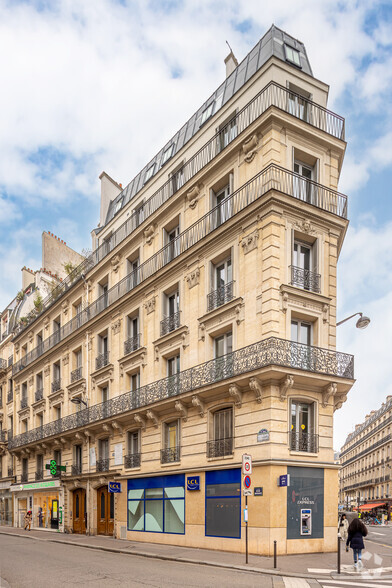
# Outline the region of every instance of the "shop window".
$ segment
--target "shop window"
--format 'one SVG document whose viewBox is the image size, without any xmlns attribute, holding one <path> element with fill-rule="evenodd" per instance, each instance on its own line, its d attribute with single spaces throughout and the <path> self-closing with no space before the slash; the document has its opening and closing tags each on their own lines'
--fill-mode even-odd
<svg viewBox="0 0 392 588">
<path fill-rule="evenodd" d="M 316 453 L 318 452 L 318 436 L 315 432 L 316 403 L 314 402 L 309 403 L 293 399 L 292 398 L 290 410 L 291 414 L 290 419 L 290 449 L 294 451 L 298 451 Z"/>
<path fill-rule="evenodd" d="M 206 513 L 205 532 L 206 536 L 237 538 L 241 537 L 240 519 L 241 513 L 241 469 L 225 470 L 206 472 Z"/>
<path fill-rule="evenodd" d="M 287 539 L 307 539 L 320 538 L 324 537 L 324 469 L 311 467 L 287 467 L 287 472 L 290 476 L 290 487 L 287 493 Z"/>
<path fill-rule="evenodd" d="M 175 475 L 173 476 L 161 476 L 154 478 L 141 478 L 133 480 L 128 480 L 128 531 L 145 531 L 163 533 L 185 534 L 185 480 L 184 475 Z"/>
</svg>

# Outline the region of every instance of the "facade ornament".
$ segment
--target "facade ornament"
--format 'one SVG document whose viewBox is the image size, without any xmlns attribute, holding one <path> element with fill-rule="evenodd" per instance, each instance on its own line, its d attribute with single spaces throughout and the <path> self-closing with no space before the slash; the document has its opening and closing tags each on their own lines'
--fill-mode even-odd
<svg viewBox="0 0 392 588">
<path fill-rule="evenodd" d="M 309 219 L 304 219 L 300 221 L 297 221 L 294 226 L 294 227 L 301 232 L 310 235 L 315 235 L 316 233 Z"/>
<path fill-rule="evenodd" d="M 328 315 L 329 305 L 327 304 L 323 304 L 322 310 L 323 314 L 323 323 L 327 323 L 328 321 Z"/>
<path fill-rule="evenodd" d="M 235 384 L 231 384 L 229 387 L 229 395 L 233 397 L 235 401 L 235 405 L 239 407 L 243 406 L 242 405 L 242 392 L 239 387 Z"/>
<path fill-rule="evenodd" d="M 18 383 L 15 387 L 15 394 L 18 395 L 20 390 L 20 386 Z"/>
<path fill-rule="evenodd" d="M 335 398 L 334 407 L 334 412 L 342 407 L 343 403 L 346 402 L 347 398 L 347 393 L 342 393 L 337 396 L 333 397 Z"/>
<path fill-rule="evenodd" d="M 196 269 L 190 272 L 185 278 L 186 281 L 188 285 L 189 289 L 191 289 L 195 286 L 199 284 L 200 280 L 200 270 L 201 269 L 197 268 Z"/>
<path fill-rule="evenodd" d="M 69 361 L 69 352 L 65 353 L 62 359 L 62 361 L 64 366 L 68 365 Z"/>
<path fill-rule="evenodd" d="M 150 224 L 149 226 L 144 229 L 144 237 L 147 244 L 149 245 L 151 244 L 154 237 L 155 229 L 154 224 Z"/>
<path fill-rule="evenodd" d="M 84 431 L 83 431 L 86 438 L 86 441 L 90 440 L 90 443 L 94 443 L 95 442 L 95 438 L 90 431 L 86 430 Z"/>
<path fill-rule="evenodd" d="M 65 316 L 67 316 L 69 307 L 69 300 L 67 299 L 63 301 L 61 305 L 62 310 Z"/>
<path fill-rule="evenodd" d="M 293 387 L 294 383 L 294 377 L 291 375 L 287 375 L 281 383 L 279 389 L 280 399 L 283 403 L 287 398 L 287 392 Z"/>
<path fill-rule="evenodd" d="M 110 261 L 111 261 L 111 266 L 114 273 L 117 273 L 119 269 L 121 259 L 121 255 L 119 254 L 117 254 L 113 256 Z"/>
<path fill-rule="evenodd" d="M 146 421 L 144 417 L 137 413 L 137 414 L 134 415 L 134 419 L 137 424 L 141 426 L 142 430 L 145 431 L 146 427 Z"/>
<path fill-rule="evenodd" d="M 29 376 L 28 383 L 31 388 L 34 384 L 34 375 L 31 371 Z"/>
<path fill-rule="evenodd" d="M 199 323 L 198 330 L 198 332 L 199 340 L 204 341 L 205 339 L 205 324 L 203 323 Z"/>
<path fill-rule="evenodd" d="M 33 331 L 30 331 L 28 334 L 29 343 L 32 344 L 33 342 Z"/>
<path fill-rule="evenodd" d="M 175 408 L 180 414 L 182 419 L 186 422 L 188 417 L 188 411 L 187 409 L 182 402 L 178 400 L 178 401 L 175 402 Z"/>
<path fill-rule="evenodd" d="M 204 417 L 205 411 L 205 405 L 203 401 L 201 400 L 199 396 L 195 395 L 193 395 L 192 398 L 192 405 L 196 407 L 198 409 L 200 417 Z"/>
<path fill-rule="evenodd" d="M 258 228 L 241 240 L 241 244 L 244 254 L 248 254 L 251 251 L 257 248 L 258 244 L 259 234 Z"/>
<path fill-rule="evenodd" d="M 324 408 L 328 405 L 329 401 L 330 398 L 336 395 L 337 391 L 337 383 L 333 382 L 324 388 L 324 390 L 322 393 L 322 405 Z"/>
<path fill-rule="evenodd" d="M 147 314 L 149 314 L 155 311 L 156 299 L 154 295 L 151 299 L 147 300 L 144 304 Z"/>
<path fill-rule="evenodd" d="M 46 331 L 48 331 L 49 327 L 49 322 L 50 324 L 49 317 L 45 317 L 43 322 L 45 330 Z"/>
<path fill-rule="evenodd" d="M 288 303 L 289 297 L 287 292 L 283 292 L 282 295 L 282 312 L 285 313 L 287 312 L 288 307 Z"/>
<path fill-rule="evenodd" d="M 155 412 L 151 410 L 147 410 L 146 415 L 147 418 L 152 421 L 155 428 L 158 428 L 159 424 L 158 416 L 157 416 Z"/>
<path fill-rule="evenodd" d="M 257 134 L 254 134 L 247 139 L 246 139 L 242 146 L 243 151 L 245 156 L 244 158 L 247 163 L 248 163 L 252 162 L 257 153 L 258 139 Z"/>
<path fill-rule="evenodd" d="M 122 320 L 121 317 L 119 317 L 112 323 L 111 328 L 114 335 L 118 334 L 120 332 L 121 328 L 121 324 Z"/>
<path fill-rule="evenodd" d="M 237 325 L 239 325 L 244 319 L 244 304 L 242 303 L 243 304 L 239 304 L 235 307 L 236 321 Z"/>
<path fill-rule="evenodd" d="M 19 352 L 19 350 L 20 346 L 19 343 L 15 343 L 15 351 L 18 355 Z"/>
<path fill-rule="evenodd" d="M 262 401 L 262 385 L 258 378 L 254 377 L 252 377 L 249 382 L 249 386 L 251 390 L 255 392 L 257 402 L 260 404 Z"/>
<path fill-rule="evenodd" d="M 113 433 L 117 433 L 122 434 L 123 432 L 123 428 L 117 421 L 113 421 L 111 424 L 111 425 L 113 429 Z"/>
<path fill-rule="evenodd" d="M 187 192 L 186 197 L 190 208 L 193 209 L 196 207 L 202 185 L 199 184 L 194 186 Z"/>
<path fill-rule="evenodd" d="M 189 331 L 185 331 L 187 332 L 182 333 L 181 338 L 181 342 L 183 350 L 185 350 L 188 345 L 189 347 Z"/>
</svg>

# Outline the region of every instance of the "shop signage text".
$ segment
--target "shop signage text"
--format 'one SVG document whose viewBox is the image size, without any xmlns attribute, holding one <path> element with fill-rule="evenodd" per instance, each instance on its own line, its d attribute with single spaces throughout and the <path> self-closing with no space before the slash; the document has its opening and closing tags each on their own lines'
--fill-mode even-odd
<svg viewBox="0 0 392 588">
<path fill-rule="evenodd" d="M 278 481 L 278 486 L 281 487 L 285 487 L 290 486 L 290 475 L 286 474 L 287 475 L 283 475 L 279 476 Z"/>
<path fill-rule="evenodd" d="M 20 484 L 12 486 L 10 487 L 11 491 L 34 490 L 49 488 L 58 487 L 60 486 L 60 482 L 56 480 L 51 480 L 53 481 L 46 481 L 34 483 Z"/>
<path fill-rule="evenodd" d="M 109 480 L 108 487 L 108 492 L 111 493 L 121 493 L 121 483 L 119 482 L 110 482 Z"/>
<path fill-rule="evenodd" d="M 254 496 L 263 496 L 263 487 L 255 487 L 254 490 Z"/>
<path fill-rule="evenodd" d="M 195 476 L 187 478 L 187 490 L 200 490 L 200 476 Z"/>
</svg>

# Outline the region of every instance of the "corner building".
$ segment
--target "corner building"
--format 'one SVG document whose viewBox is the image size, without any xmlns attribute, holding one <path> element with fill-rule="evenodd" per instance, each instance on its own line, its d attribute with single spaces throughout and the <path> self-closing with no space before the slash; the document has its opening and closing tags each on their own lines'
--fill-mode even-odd
<svg viewBox="0 0 392 588">
<path fill-rule="evenodd" d="M 263 489 L 249 497 L 249 553 L 270 554 L 277 539 L 279 553 L 333 551 L 336 546 L 338 479 L 332 444 L 333 412 L 342 405 L 353 382 L 353 356 L 335 351 L 336 303 L 336 265 L 347 227 L 347 198 L 336 190 L 345 150 L 343 118 L 327 110 L 328 86 L 314 77 L 303 44 L 273 26 L 239 65 L 232 54 L 226 58 L 227 79 L 125 189 L 102 172 L 101 221 L 93 233 L 93 254 L 74 272 L 37 318 L 16 335 L 13 371 L 16 390 L 28 379 L 32 402 L 23 426 L 20 420 L 8 449 L 16 458 L 18 476 L 24 471 L 32 481 L 38 465 L 54 458 L 67 468 L 55 481 L 44 469 L 44 481 L 56 482 L 63 515 L 62 529 L 79 533 L 113 534 L 124 539 L 240 551 L 245 550 L 241 464 L 244 452 L 253 455 L 252 488 Z M 44 384 L 43 399 L 33 402 L 34 377 L 41 373 Z M 108 493 L 108 481 L 121 482 L 120 494 Z M 289 473 L 290 487 L 278 487 L 278 477 Z M 37 333 L 44 333 L 43 344 L 36 345 Z M 37 414 L 43 414 L 43 424 L 37 426 Z M 54 321 L 60 321 L 61 329 L 54 330 Z"/>
</svg>

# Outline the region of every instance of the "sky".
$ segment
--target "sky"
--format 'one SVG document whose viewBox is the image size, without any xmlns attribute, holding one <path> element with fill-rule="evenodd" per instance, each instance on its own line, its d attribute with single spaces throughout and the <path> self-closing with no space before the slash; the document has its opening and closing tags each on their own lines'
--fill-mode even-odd
<svg viewBox="0 0 392 588">
<path fill-rule="evenodd" d="M 91 247 L 90 231 L 98 225 L 100 196 L 99 174 L 103 171 L 125 186 L 225 79 L 224 59 L 228 52 L 227 39 L 240 62 L 273 23 L 304 43 L 315 77 L 330 85 L 328 108 L 346 118 L 347 150 L 338 190 L 348 195 L 350 224 L 338 265 L 338 320 L 360 311 L 372 319 L 366 331 L 357 330 L 353 319 L 338 328 L 338 351 L 355 354 L 355 384 L 342 408 L 335 413 L 334 449 L 339 449 L 349 432 L 392 393 L 392 198 L 392 3 L 370 0 L 262 0 L 82 0 L 0 0 L 0 309 L 4 309 L 21 288 L 21 268 L 25 265 L 34 269 L 41 268 L 41 235 L 44 230 L 54 233 L 77 251 Z"/>
</svg>

